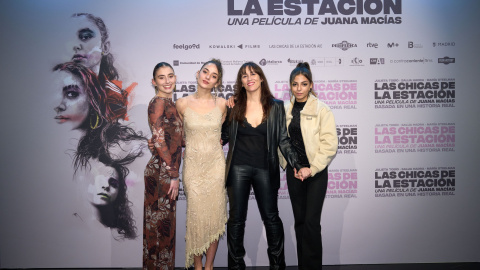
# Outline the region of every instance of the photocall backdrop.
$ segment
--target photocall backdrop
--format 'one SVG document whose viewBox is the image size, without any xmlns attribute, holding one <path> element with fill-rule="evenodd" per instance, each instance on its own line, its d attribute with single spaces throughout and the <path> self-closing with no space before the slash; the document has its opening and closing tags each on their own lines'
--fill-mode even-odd
<svg viewBox="0 0 480 270">
<path fill-rule="evenodd" d="M 54 66 L 71 60 L 77 37 L 71 14 L 85 12 L 102 18 L 108 29 L 111 53 L 124 88 L 133 83 L 138 83 L 130 95 L 129 120 L 121 122 L 150 137 L 147 121 L 147 105 L 155 93 L 151 83 L 153 66 L 162 61 L 172 64 L 177 75 L 175 99 L 195 93 L 195 72 L 210 58 L 221 58 L 225 73 L 219 95 L 226 98 L 233 94 L 235 77 L 239 67 L 248 60 L 261 64 L 275 97 L 289 100 L 289 73 L 300 62 L 309 62 L 314 76 L 314 92 L 334 111 L 340 148 L 329 169 L 328 192 L 322 215 L 324 265 L 449 262 L 480 262 L 480 244 L 479 183 L 477 175 L 480 132 L 478 94 L 480 33 L 478 29 L 480 5 L 476 0 L 326 0 L 308 1 L 282 0 L 170 1 L 26 1 L 0 1 L 2 99 L 0 210 L 0 268 L 109 267 L 140 267 L 142 262 L 143 171 L 150 156 L 148 151 L 127 166 L 130 171 L 125 180 L 138 235 L 135 239 L 119 239 L 113 230 L 101 224 L 86 197 L 88 179 L 78 180 L 71 161 L 82 133 L 55 122 L 57 97 L 62 90 L 52 76 Z M 252 192 L 246 228 L 246 263 L 253 266 L 268 265 L 265 233 Z M 287 265 L 297 265 L 292 212 L 285 177 L 282 172 L 279 206 L 286 234 L 285 247 Z M 182 189 L 177 206 L 176 266 L 184 266 L 184 246 L 186 201 Z M 227 266 L 227 250 L 225 237 L 220 242 L 215 266 Z"/>
</svg>

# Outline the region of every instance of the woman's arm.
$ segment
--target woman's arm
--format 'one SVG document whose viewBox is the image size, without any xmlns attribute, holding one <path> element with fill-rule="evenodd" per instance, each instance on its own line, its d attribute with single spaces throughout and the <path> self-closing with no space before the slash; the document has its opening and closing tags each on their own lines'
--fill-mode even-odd
<svg viewBox="0 0 480 270">
<path fill-rule="evenodd" d="M 221 138 L 221 144 L 224 145 L 228 143 L 229 141 L 230 133 L 230 126 L 231 122 L 229 119 L 231 112 L 232 109 L 227 107 L 227 112 L 225 116 L 225 120 L 222 125 Z"/>
<path fill-rule="evenodd" d="M 172 178 L 179 178 L 179 167 L 182 148 L 182 141 L 181 130 L 178 134 L 174 131 L 175 134 L 169 134 L 170 131 L 165 129 L 166 123 L 171 124 L 171 119 L 168 119 L 167 113 L 165 110 L 165 101 L 157 97 L 149 106 L 148 111 L 149 123 L 152 134 L 152 141 L 155 150 L 161 158 L 161 162 L 164 163 L 168 175 Z"/>
<path fill-rule="evenodd" d="M 291 144 L 290 137 L 289 139 L 286 127 L 286 123 L 285 110 L 283 104 L 275 104 L 276 108 L 274 107 L 271 109 L 275 109 L 275 118 L 277 119 L 278 123 L 279 148 L 283 156 L 291 166 L 298 170 L 302 169 L 298 163 L 298 158 L 296 153 Z"/>
<path fill-rule="evenodd" d="M 311 176 L 311 169 L 307 167 L 302 168 L 298 162 L 298 157 L 296 152 L 292 146 L 290 138 L 288 137 L 288 133 L 286 128 L 286 124 L 285 109 L 282 102 L 279 108 L 276 109 L 276 116 L 278 117 L 279 125 L 279 148 L 281 152 L 290 165 L 294 168 L 295 173 L 296 177 L 303 181 L 305 179 Z"/>
<path fill-rule="evenodd" d="M 319 137 L 320 141 L 318 142 L 319 146 L 314 156 L 313 160 L 310 161 L 310 167 L 312 171 L 312 176 L 321 171 L 325 169 L 325 167 L 329 165 L 335 155 L 337 151 L 338 145 L 338 138 L 336 132 L 336 126 L 334 116 L 332 112 L 328 107 L 325 107 L 320 110 L 319 114 L 320 122 L 319 133 Z"/>
</svg>

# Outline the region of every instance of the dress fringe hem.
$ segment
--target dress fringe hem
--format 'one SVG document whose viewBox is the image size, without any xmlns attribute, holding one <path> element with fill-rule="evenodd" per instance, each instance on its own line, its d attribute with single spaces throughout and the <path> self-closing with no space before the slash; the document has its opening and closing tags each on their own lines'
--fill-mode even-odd
<svg viewBox="0 0 480 270">
<path fill-rule="evenodd" d="M 194 256 L 199 256 L 204 254 L 208 249 L 212 243 L 220 239 L 225 233 L 225 225 L 223 228 L 219 230 L 216 234 L 214 234 L 210 237 L 210 241 L 209 241 L 201 247 L 187 252 L 185 264 L 185 269 L 186 269 L 193 266 L 194 264 Z M 226 224 L 227 220 L 226 218 L 224 222 Z"/>
</svg>

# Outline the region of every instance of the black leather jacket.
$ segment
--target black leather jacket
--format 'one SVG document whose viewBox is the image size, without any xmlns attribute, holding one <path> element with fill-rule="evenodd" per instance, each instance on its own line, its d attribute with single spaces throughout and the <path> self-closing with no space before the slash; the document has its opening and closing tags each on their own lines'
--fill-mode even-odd
<svg viewBox="0 0 480 270">
<path fill-rule="evenodd" d="M 268 146 L 267 162 L 271 180 L 274 187 L 278 189 L 280 186 L 280 171 L 278 153 L 277 149 L 279 148 L 288 163 L 299 170 L 301 168 L 298 162 L 297 155 L 290 142 L 287 132 L 284 106 L 283 101 L 279 100 L 273 99 L 272 106 L 267 121 L 267 148 Z M 238 122 L 236 120 L 228 121 L 232 109 L 228 109 L 228 113 L 225 121 L 222 127 L 222 138 L 223 144 L 229 143 L 229 151 L 227 156 L 225 177 L 228 185 L 228 177 L 234 151 L 238 126 Z"/>
</svg>

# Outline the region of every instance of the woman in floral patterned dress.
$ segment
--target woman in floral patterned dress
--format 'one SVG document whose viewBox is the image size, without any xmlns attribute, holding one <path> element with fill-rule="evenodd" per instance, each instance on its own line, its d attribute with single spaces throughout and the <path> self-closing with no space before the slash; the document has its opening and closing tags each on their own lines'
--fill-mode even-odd
<svg viewBox="0 0 480 270">
<path fill-rule="evenodd" d="M 155 87 L 156 95 L 150 102 L 148 108 L 148 119 L 154 145 L 153 154 L 145 169 L 144 231 L 143 238 L 143 269 L 174 269 L 175 257 L 176 202 L 175 200 L 178 195 L 179 181 L 179 167 L 181 159 L 183 140 L 183 126 L 176 109 L 172 97 L 176 82 L 176 77 L 172 67 L 167 63 L 161 62 L 154 67 L 152 83 Z"/>
</svg>

